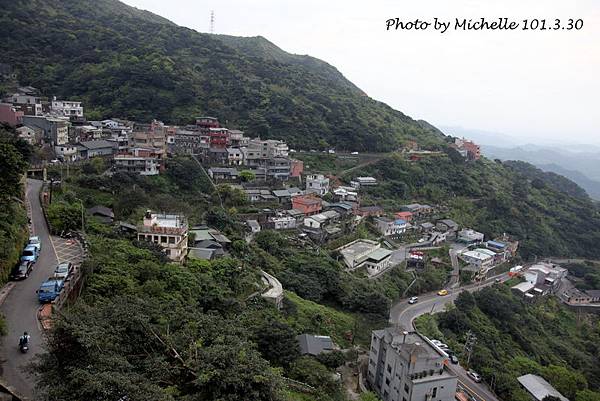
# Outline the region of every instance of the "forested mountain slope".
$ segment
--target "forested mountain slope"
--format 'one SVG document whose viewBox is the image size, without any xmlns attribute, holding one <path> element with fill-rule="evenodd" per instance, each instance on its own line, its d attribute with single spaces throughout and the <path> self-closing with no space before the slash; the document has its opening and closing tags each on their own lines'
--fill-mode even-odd
<svg viewBox="0 0 600 401">
<path fill-rule="evenodd" d="M 311 57 L 288 54 L 263 38 L 241 38 L 204 34 L 179 26 L 153 14 L 135 9 L 115 0 L 66 0 L 58 2 L 35 0 L 24 2 L 0 0 L 0 7 L 3 11 L 0 17 L 0 50 L 4 60 L 17 71 L 20 83 L 40 88 L 45 95 L 82 99 L 90 118 L 121 117 L 142 120 L 157 118 L 169 123 L 187 123 L 198 115 L 214 115 L 232 127 L 242 128 L 252 135 L 283 138 L 295 147 L 335 147 L 339 149 L 366 150 L 388 150 L 411 138 L 423 143 L 438 142 L 441 137 L 402 113 L 368 97 L 329 64 Z"/>
</svg>

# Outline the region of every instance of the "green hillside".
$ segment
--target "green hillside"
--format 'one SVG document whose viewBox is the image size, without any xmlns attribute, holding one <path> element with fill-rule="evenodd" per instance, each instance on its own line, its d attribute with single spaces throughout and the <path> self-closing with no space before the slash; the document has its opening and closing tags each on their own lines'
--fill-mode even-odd
<svg viewBox="0 0 600 401">
<path fill-rule="evenodd" d="M 291 55 L 262 38 L 238 38 L 205 34 L 181 27 L 153 14 L 141 11 L 114 0 L 67 0 L 51 3 L 40 0 L 21 2 L 1 0 L 0 33 L 0 49 L 4 62 L 10 63 L 17 72 L 21 84 L 39 87 L 45 95 L 81 99 L 84 103 L 89 118 L 120 117 L 142 120 L 157 118 L 169 123 L 188 123 L 197 115 L 209 114 L 218 117 L 232 127 L 240 127 L 250 134 L 286 139 L 292 146 L 305 148 L 334 146 L 339 149 L 366 150 L 388 150 L 411 138 L 430 143 L 439 141 L 439 137 L 404 114 L 366 96 L 333 67 L 312 57 Z"/>
</svg>

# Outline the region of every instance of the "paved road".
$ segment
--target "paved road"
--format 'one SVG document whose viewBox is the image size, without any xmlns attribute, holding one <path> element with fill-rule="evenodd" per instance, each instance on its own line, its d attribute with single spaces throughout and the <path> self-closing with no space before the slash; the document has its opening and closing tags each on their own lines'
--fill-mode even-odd
<svg viewBox="0 0 600 401">
<path fill-rule="evenodd" d="M 500 278 L 503 282 L 509 279 L 507 272 L 503 274 L 491 277 L 480 284 L 467 286 L 449 290 L 449 295 L 445 296 L 439 296 L 434 292 L 419 296 L 419 300 L 416 304 L 410 305 L 404 300 L 394 305 L 390 312 L 390 324 L 399 325 L 408 330 L 412 330 L 413 326 L 413 322 L 417 317 L 426 313 L 435 313 L 443 311 L 446 304 L 454 301 L 462 291 L 467 291 L 474 292 L 479 290 L 484 287 L 495 284 L 495 279 Z M 465 388 L 475 397 L 477 401 L 498 401 L 498 398 L 492 394 L 484 384 L 478 384 L 474 382 L 466 375 L 466 371 L 461 367 L 456 365 L 449 365 L 450 369 L 458 376 L 458 380 L 460 385 Z"/>
<path fill-rule="evenodd" d="M 38 194 L 43 182 L 36 180 L 28 180 L 26 194 L 31 206 L 31 213 L 33 235 L 39 236 L 42 243 L 42 248 L 40 256 L 29 278 L 16 284 L 0 308 L 7 321 L 8 327 L 8 336 L 4 337 L 0 349 L 0 355 L 2 362 L 0 369 L 3 380 L 10 385 L 19 393 L 28 398 L 32 398 L 33 380 L 22 369 L 41 349 L 43 339 L 41 329 L 37 319 L 37 312 L 40 305 L 36 296 L 36 291 L 41 283 L 51 275 L 57 263 L 57 257 L 41 209 Z M 18 349 L 18 339 L 24 331 L 28 331 L 31 336 L 30 350 L 29 354 L 21 354 Z"/>
</svg>

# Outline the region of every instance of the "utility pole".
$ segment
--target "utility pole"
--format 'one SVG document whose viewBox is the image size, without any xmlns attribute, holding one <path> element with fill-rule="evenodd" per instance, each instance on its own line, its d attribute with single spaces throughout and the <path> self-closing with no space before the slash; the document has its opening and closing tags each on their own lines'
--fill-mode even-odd
<svg viewBox="0 0 600 401">
<path fill-rule="evenodd" d="M 211 10 L 210 19 L 210 33 L 213 34 L 214 34 L 215 20 L 215 15 L 214 10 Z"/>
</svg>

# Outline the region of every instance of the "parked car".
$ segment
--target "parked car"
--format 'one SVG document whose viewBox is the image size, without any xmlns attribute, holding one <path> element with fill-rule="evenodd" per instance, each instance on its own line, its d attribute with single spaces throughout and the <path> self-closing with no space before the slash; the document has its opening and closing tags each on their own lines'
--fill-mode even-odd
<svg viewBox="0 0 600 401">
<path fill-rule="evenodd" d="M 501 283 L 502 281 L 500 278 L 496 278 L 495 281 L 495 283 Z"/>
<path fill-rule="evenodd" d="M 440 296 L 444 296 L 448 295 L 448 291 L 445 289 L 443 289 L 437 292 L 439 293 L 436 293 Z"/>
<path fill-rule="evenodd" d="M 28 244 L 36 247 L 38 251 L 38 255 L 41 251 L 42 245 L 40 240 L 38 236 L 31 236 L 33 237 L 29 237 Z"/>
<path fill-rule="evenodd" d="M 353 155 L 357 155 L 360 153 L 356 151 L 354 151 L 350 153 Z"/>
<path fill-rule="evenodd" d="M 23 261 L 30 261 L 34 264 L 37 260 L 39 255 L 38 248 L 33 245 L 27 245 L 23 252 L 22 252 L 20 260 Z"/>
<path fill-rule="evenodd" d="M 54 301 L 58 296 L 62 290 L 64 286 L 64 281 L 59 279 L 54 278 L 50 278 L 50 279 L 42 283 L 40 287 L 37 291 L 38 297 L 40 303 L 45 303 Z"/>
<path fill-rule="evenodd" d="M 442 344 L 442 342 L 436 339 L 432 339 L 431 342 L 436 345 Z"/>
<path fill-rule="evenodd" d="M 415 297 L 411 297 L 408 301 L 409 304 L 414 304 L 418 302 L 418 297 L 414 296 Z"/>
<path fill-rule="evenodd" d="M 30 261 L 24 260 L 26 261 L 21 261 L 19 265 L 14 269 L 13 275 L 13 279 L 16 280 L 23 280 L 27 278 L 30 274 L 32 270 L 33 265 L 34 264 Z"/>
<path fill-rule="evenodd" d="M 449 359 L 452 364 L 458 364 L 459 362 L 458 357 L 457 359 L 456 355 L 451 355 L 450 354 Z"/>
<path fill-rule="evenodd" d="M 480 383 L 481 381 L 482 380 L 480 375 L 472 370 L 469 370 L 467 373 L 467 374 L 471 379 L 477 383 Z"/>
<path fill-rule="evenodd" d="M 54 272 L 54 278 L 65 280 L 69 277 L 72 272 L 73 268 L 73 266 L 71 262 L 63 262 L 57 266 Z"/>
</svg>

